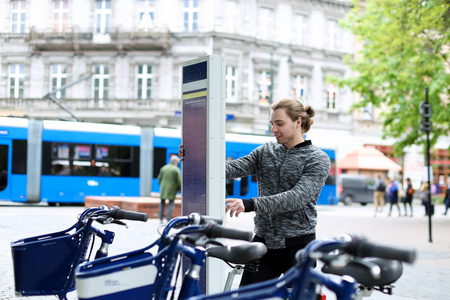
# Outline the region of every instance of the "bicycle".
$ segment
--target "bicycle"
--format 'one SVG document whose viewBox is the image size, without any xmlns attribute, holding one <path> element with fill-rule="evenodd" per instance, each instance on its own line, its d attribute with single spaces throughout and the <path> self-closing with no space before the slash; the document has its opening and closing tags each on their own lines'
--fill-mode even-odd
<svg viewBox="0 0 450 300">
<path fill-rule="evenodd" d="M 402 261 L 413 263 L 415 256 L 415 250 L 374 244 L 365 239 L 348 236 L 345 238 L 313 241 L 304 249 L 296 254 L 298 263 L 280 278 L 242 287 L 236 290 L 210 295 L 201 295 L 199 286 L 200 270 L 204 267 L 207 256 L 214 256 L 225 261 L 231 260 L 235 250 L 229 247 L 223 247 L 218 251 L 211 247 L 209 251 L 202 246 L 216 243 L 215 238 L 221 237 L 251 241 L 251 233 L 224 228 L 213 222 L 206 223 L 202 220 L 208 217 L 192 214 L 188 217 L 179 217 L 169 222 L 159 239 L 147 247 L 122 255 L 93 261 L 79 266 L 76 273 L 77 291 L 80 300 L 123 299 L 167 299 L 170 293 L 174 298 L 177 276 L 174 272 L 176 264 L 180 261 L 180 256 L 186 256 L 191 263 L 182 281 L 177 299 L 201 300 L 206 299 L 265 299 L 273 297 L 281 297 L 285 299 L 315 299 L 322 294 L 320 288 L 325 287 L 336 293 L 337 297 L 344 300 L 367 296 L 369 291 L 375 288 L 382 291 L 392 291 L 392 285 L 402 274 Z M 317 259 L 324 263 L 323 273 L 313 268 Z M 156 256 L 146 251 L 153 247 L 159 247 Z M 177 232 L 169 236 L 169 231 L 177 227 L 183 227 Z M 324 272 L 339 276 L 334 278 Z M 245 252 L 237 255 L 244 258 Z M 380 257 L 380 259 L 364 257 Z"/>
<path fill-rule="evenodd" d="M 220 244 L 215 239 L 219 237 L 249 241 L 254 233 L 221 227 L 222 219 L 193 213 L 188 216 L 183 216 L 172 219 L 165 227 L 160 238 L 144 248 L 119 255 L 104 258 L 80 265 L 76 273 L 76 281 L 78 300 L 91 299 L 167 299 L 170 293 L 175 293 L 176 282 L 172 282 L 179 276 L 174 274 L 176 266 L 180 266 L 182 256 L 187 257 L 191 262 L 190 270 L 183 280 L 181 293 L 188 293 L 191 288 L 199 290 L 195 293 L 200 293 L 198 282 L 201 268 L 205 265 L 207 250 L 203 247 L 195 245 L 205 245 L 209 243 Z M 217 249 L 209 249 L 219 258 L 224 256 L 228 252 L 234 257 L 228 260 L 237 263 L 245 263 L 256 259 L 265 254 L 265 246 L 261 247 L 261 243 L 254 245 L 229 247 L 221 251 Z M 195 246 L 179 243 L 183 240 Z M 149 251 L 154 249 L 158 252 L 154 255 Z M 172 229 L 179 231 L 171 234 Z"/>
<path fill-rule="evenodd" d="M 189 300 L 224 299 L 236 298 L 241 299 L 265 299 L 273 297 L 280 297 L 284 299 L 295 299 L 310 300 L 325 299 L 322 290 L 324 286 L 335 294 L 337 299 L 344 300 L 353 300 L 368 297 L 375 290 L 391 295 L 393 288 L 392 284 L 401 277 L 403 270 L 402 262 L 413 263 L 416 257 L 416 250 L 384 245 L 371 242 L 362 237 L 347 235 L 338 238 L 323 240 L 316 240 L 307 245 L 307 247 L 296 254 L 297 264 L 285 273 L 283 277 L 242 287 L 237 290 L 213 295 L 200 295 L 188 298 Z M 316 260 L 322 261 L 323 265 L 320 272 L 314 268 Z"/>
<path fill-rule="evenodd" d="M 11 243 L 11 248 L 13 263 L 15 290 L 16 296 L 56 295 L 60 299 L 67 299 L 67 293 L 75 290 L 75 270 L 79 264 L 89 261 L 93 250 L 96 235 L 101 238 L 101 243 L 95 255 L 95 259 L 108 256 L 108 249 L 114 240 L 115 233 L 107 230 L 102 230 L 93 226 L 94 221 L 104 225 L 109 224 L 127 225 L 122 220 L 148 221 L 148 214 L 124 210 L 116 206 L 111 208 L 105 205 L 99 207 L 87 208 L 78 217 L 78 221 L 68 229 L 61 231 L 18 240 Z M 91 247 L 89 252 L 89 244 L 92 239 Z"/>
</svg>

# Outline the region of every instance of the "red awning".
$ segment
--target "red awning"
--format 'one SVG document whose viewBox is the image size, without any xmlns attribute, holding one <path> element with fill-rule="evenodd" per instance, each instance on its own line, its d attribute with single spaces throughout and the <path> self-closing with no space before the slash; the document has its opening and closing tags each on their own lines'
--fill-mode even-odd
<svg viewBox="0 0 450 300">
<path fill-rule="evenodd" d="M 402 167 L 387 157 L 380 151 L 372 147 L 364 147 L 354 151 L 349 154 L 344 158 L 337 161 L 337 167 L 341 169 L 349 169 L 372 170 L 393 170 L 398 171 L 402 170 Z"/>
</svg>

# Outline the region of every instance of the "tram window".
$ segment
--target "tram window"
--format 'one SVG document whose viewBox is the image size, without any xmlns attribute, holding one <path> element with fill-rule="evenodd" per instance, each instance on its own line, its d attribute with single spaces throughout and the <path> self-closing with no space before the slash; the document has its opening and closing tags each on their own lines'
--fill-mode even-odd
<svg viewBox="0 0 450 300">
<path fill-rule="evenodd" d="M 0 191 L 4 190 L 7 186 L 8 178 L 8 162 L 9 146 L 7 145 L 0 145 Z"/>
<path fill-rule="evenodd" d="M 43 162 L 42 171 L 44 175 L 61 175 L 84 176 L 109 176 L 132 177 L 139 177 L 139 147 L 108 145 L 97 145 L 73 143 L 43 142 Z"/>
<path fill-rule="evenodd" d="M 153 173 L 153 178 L 157 178 L 158 175 L 161 168 L 162 167 L 166 164 L 167 150 L 166 148 L 156 147 L 154 149 L 154 154 Z"/>
<path fill-rule="evenodd" d="M 240 183 L 241 187 L 240 188 L 240 195 L 243 196 L 247 194 L 248 192 L 248 186 L 249 176 L 245 176 L 247 177 L 242 177 Z"/>
<path fill-rule="evenodd" d="M 92 175 L 90 170 L 91 160 L 91 149 L 92 145 L 88 144 L 69 143 L 49 142 L 43 142 L 43 162 L 42 171 L 44 175 L 64 175 L 85 176 Z"/>
<path fill-rule="evenodd" d="M 131 162 L 138 161 L 139 157 L 134 158 L 136 151 L 132 151 L 133 147 L 129 146 L 105 145 L 95 145 L 95 162 L 94 166 L 97 172 L 96 175 L 99 176 L 110 176 L 133 177 L 139 177 L 138 165 Z"/>
<path fill-rule="evenodd" d="M 13 148 L 12 157 L 12 173 L 15 174 L 26 174 L 27 158 L 27 141 L 25 140 L 13 140 L 12 150 Z"/>
<path fill-rule="evenodd" d="M 227 196 L 232 195 L 234 195 L 234 179 L 227 179 L 226 182 L 226 194 Z M 226 161 L 230 161 L 234 160 L 234 157 L 230 156 L 227 156 L 226 159 Z"/>
<path fill-rule="evenodd" d="M 227 196 L 235 194 L 234 193 L 234 179 L 227 179 L 226 182 L 226 194 Z"/>
</svg>

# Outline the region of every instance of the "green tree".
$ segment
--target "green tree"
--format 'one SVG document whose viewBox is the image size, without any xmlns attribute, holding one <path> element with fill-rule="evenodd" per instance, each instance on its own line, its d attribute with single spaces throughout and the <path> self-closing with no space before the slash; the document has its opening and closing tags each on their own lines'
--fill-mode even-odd
<svg viewBox="0 0 450 300">
<path fill-rule="evenodd" d="M 351 90 L 360 94 L 362 100 L 352 106 L 352 110 L 364 107 L 371 103 L 376 107 L 383 107 L 383 136 L 396 138 L 395 150 L 401 153 L 403 148 L 409 145 L 423 143 L 426 137 L 419 127 L 421 117 L 418 110 L 419 103 L 425 100 L 425 87 L 429 88 L 428 97 L 433 109 L 433 130 L 430 135 L 430 142 L 433 146 L 440 136 L 449 136 L 450 108 L 449 98 L 450 76 L 449 57 L 450 53 L 449 34 L 450 4 L 449 0 L 354 0 L 352 9 L 341 23 L 344 28 L 350 30 L 364 48 L 353 57 L 346 57 L 346 62 L 355 73 L 351 78 L 330 78 L 341 87 L 348 86 Z"/>
</svg>

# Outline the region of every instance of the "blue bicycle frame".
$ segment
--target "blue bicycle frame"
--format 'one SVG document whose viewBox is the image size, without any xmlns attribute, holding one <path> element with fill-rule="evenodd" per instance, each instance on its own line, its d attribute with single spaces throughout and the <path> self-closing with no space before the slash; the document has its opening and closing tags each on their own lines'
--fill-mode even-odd
<svg viewBox="0 0 450 300">
<path fill-rule="evenodd" d="M 343 280 L 338 282 L 319 272 L 314 269 L 314 259 L 308 254 L 325 249 L 337 249 L 341 243 L 334 241 L 324 241 L 318 240 L 312 242 L 305 248 L 300 256 L 299 262 L 281 277 L 259 283 L 241 287 L 237 290 L 210 295 L 195 295 L 191 293 L 191 297 L 184 295 L 178 299 L 201 300 L 209 299 L 222 300 L 233 298 L 254 300 L 255 299 L 265 299 L 273 297 L 280 297 L 284 299 L 317 299 L 317 286 L 325 286 L 337 294 L 338 299 L 353 299 L 350 297 L 356 293 L 356 286 L 353 280 Z"/>
<path fill-rule="evenodd" d="M 275 279 L 242 287 L 236 290 L 210 295 L 199 295 L 180 299 L 199 300 L 212 299 L 216 300 L 235 299 L 246 299 L 251 300 L 277 297 L 294 300 L 316 300 L 320 294 L 319 288 L 325 287 L 335 293 L 338 300 L 353 300 L 363 296 L 359 292 L 361 285 L 355 278 L 363 282 L 367 282 L 370 290 L 376 285 L 385 286 L 395 281 L 401 276 L 402 270 L 401 261 L 412 263 L 415 259 L 416 253 L 414 249 L 405 249 L 375 244 L 362 239 L 346 240 L 331 239 L 329 240 L 315 240 L 297 253 L 297 264 L 287 271 L 282 277 Z M 332 278 L 331 276 L 318 271 L 314 268 L 316 259 L 337 258 L 341 255 L 347 255 L 350 265 L 354 258 L 363 265 L 365 261 L 357 257 L 382 257 L 386 258 L 373 268 L 377 269 L 380 265 L 389 266 L 385 272 L 381 271 L 377 279 L 373 278 L 370 272 L 361 272 L 361 270 L 342 267 L 338 270 L 344 270 L 339 278 Z M 371 267 L 371 262 L 366 260 L 366 267 Z M 346 271 L 353 276 L 346 276 Z"/>
<path fill-rule="evenodd" d="M 93 221 L 97 218 L 112 212 L 110 209 L 97 208 L 89 208 L 82 212 L 78 218 L 78 222 L 66 230 L 44 235 L 17 240 L 11 243 L 11 247 L 13 262 L 15 286 L 16 294 L 23 296 L 48 295 L 56 295 L 61 299 L 66 299 L 67 293 L 75 289 L 75 270 L 78 265 L 88 260 L 87 253 L 92 236 L 97 236 L 101 238 L 101 246 L 94 257 L 97 259 L 107 256 L 108 252 L 108 246 L 113 243 L 115 233 L 107 230 L 101 230 L 92 226 Z M 115 211 L 127 212 L 117 208 Z M 137 213 L 140 217 L 143 214 Z"/>
</svg>

